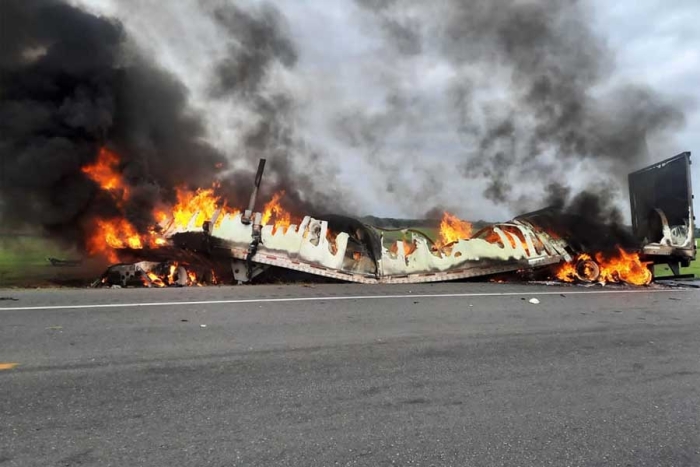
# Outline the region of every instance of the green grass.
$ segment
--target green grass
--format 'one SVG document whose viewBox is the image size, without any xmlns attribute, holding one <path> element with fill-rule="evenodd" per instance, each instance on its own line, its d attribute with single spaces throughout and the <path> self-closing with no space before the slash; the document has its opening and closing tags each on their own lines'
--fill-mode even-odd
<svg viewBox="0 0 700 467">
<path fill-rule="evenodd" d="M 691 263 L 689 267 L 685 268 L 681 268 L 681 274 L 694 274 L 696 278 L 700 276 L 700 259 L 697 259 Z M 671 275 L 672 273 L 669 267 L 665 265 L 656 265 L 654 271 L 655 276 L 664 276 Z M 700 239 L 696 239 L 696 244 L 700 249 Z"/>
<path fill-rule="evenodd" d="M 399 240 L 403 240 L 410 241 L 414 232 L 403 230 L 386 230 L 382 231 L 384 239 L 384 244 L 388 247 L 396 241 Z M 424 234 L 434 241 L 438 238 L 439 228 L 435 227 L 416 227 L 411 230 L 418 231 Z"/>
<path fill-rule="evenodd" d="M 70 252 L 45 238 L 36 236 L 0 236 L 0 268 L 7 267 L 15 267 L 25 265 L 33 265 L 46 264 L 46 257 L 57 257 L 61 258 L 70 253 Z"/>
<path fill-rule="evenodd" d="M 64 248 L 44 237 L 27 235 L 0 235 L 0 287 L 28 284 L 42 283 L 59 273 L 58 269 L 51 266 L 46 257 L 55 257 L 63 259 L 70 258 L 79 258 L 77 252 Z"/>
</svg>

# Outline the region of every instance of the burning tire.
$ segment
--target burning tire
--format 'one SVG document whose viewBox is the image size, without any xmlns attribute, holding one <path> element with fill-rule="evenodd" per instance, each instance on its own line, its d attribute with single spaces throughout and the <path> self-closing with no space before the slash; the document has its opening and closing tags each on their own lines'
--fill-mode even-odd
<svg viewBox="0 0 700 467">
<path fill-rule="evenodd" d="M 600 267 L 594 260 L 590 259 L 580 259 L 575 266 L 575 274 L 577 279 L 582 282 L 590 283 L 598 281 L 600 277 Z"/>
</svg>

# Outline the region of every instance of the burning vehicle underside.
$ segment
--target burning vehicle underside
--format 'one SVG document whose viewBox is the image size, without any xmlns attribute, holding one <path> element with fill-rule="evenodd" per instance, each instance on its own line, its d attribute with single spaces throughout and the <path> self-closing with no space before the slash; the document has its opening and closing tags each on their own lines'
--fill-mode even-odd
<svg viewBox="0 0 700 467">
<path fill-rule="evenodd" d="M 98 236 L 92 247 L 106 249 L 112 260 L 130 258 L 135 262 L 111 266 L 94 285 L 181 286 L 228 282 L 244 283 L 252 281 L 269 268 L 280 268 L 338 280 L 369 284 L 433 282 L 482 277 L 541 277 L 568 282 L 621 282 L 644 286 L 653 280 L 651 264 L 666 263 L 677 273 L 679 265 L 686 265 L 696 254 L 693 234 L 692 193 L 689 173 L 690 153 L 683 154 L 629 175 L 633 226 L 632 234 L 615 227 L 593 224 L 589 219 L 550 208 L 520 216 L 508 222 L 492 224 L 472 234 L 472 225 L 445 212 L 437 242 L 418 230 L 404 229 L 399 239 L 386 239 L 387 231 L 342 215 L 303 216 L 298 223 L 278 204 L 283 193 L 276 194 L 260 213 L 253 210 L 266 161 L 261 161 L 248 209 L 243 211 L 230 208 L 207 189 L 180 196 L 180 202 L 170 215 L 162 213 L 159 221 L 146 238 L 113 221 L 100 223 L 102 237 Z M 112 153 L 104 151 L 96 165 L 83 169 L 97 181 L 114 180 Z M 106 245 L 99 245 L 99 238 L 104 238 Z"/>
</svg>

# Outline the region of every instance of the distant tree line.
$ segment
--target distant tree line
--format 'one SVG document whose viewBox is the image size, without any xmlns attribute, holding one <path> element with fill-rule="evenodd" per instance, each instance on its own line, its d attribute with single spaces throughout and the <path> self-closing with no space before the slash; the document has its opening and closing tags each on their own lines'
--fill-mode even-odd
<svg viewBox="0 0 700 467">
<path fill-rule="evenodd" d="M 390 218 L 384 218 L 373 216 L 367 216 L 360 219 L 363 223 L 382 228 L 399 228 L 422 227 L 437 227 L 440 223 L 440 219 L 412 219 Z"/>
<path fill-rule="evenodd" d="M 419 228 L 438 228 L 442 219 L 414 219 L 392 218 L 385 218 L 373 216 L 365 216 L 360 219 L 363 223 L 371 225 L 376 227 L 388 229 Z M 491 222 L 480 220 L 471 222 L 475 231 L 482 228 L 487 225 L 492 224 Z"/>
</svg>

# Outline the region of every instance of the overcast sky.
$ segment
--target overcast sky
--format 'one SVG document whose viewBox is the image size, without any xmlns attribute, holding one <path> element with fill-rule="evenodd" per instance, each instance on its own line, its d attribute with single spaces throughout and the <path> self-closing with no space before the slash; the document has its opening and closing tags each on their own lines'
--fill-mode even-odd
<svg viewBox="0 0 700 467">
<path fill-rule="evenodd" d="M 695 162 L 692 167 L 692 178 L 695 193 L 700 193 L 700 112 L 697 108 L 698 88 L 700 81 L 700 33 L 696 21 L 700 16 L 700 3 L 695 0 L 679 0 L 672 2 L 656 0 L 633 0 L 614 2 L 595 0 L 596 27 L 602 36 L 606 37 L 616 54 L 617 65 L 616 69 L 620 79 L 635 80 L 647 83 L 660 92 L 684 96 L 690 100 L 686 114 L 687 121 L 684 129 L 667 145 L 662 141 L 652 147 L 652 156 L 659 161 L 683 151 L 693 151 Z M 694 212 L 700 213 L 700 195 L 695 199 Z"/>
<path fill-rule="evenodd" d="M 337 169 L 338 177 L 333 183 L 344 186 L 354 200 L 354 208 L 364 213 L 391 216 L 420 216 L 435 205 L 452 209 L 464 218 L 498 220 L 518 214 L 516 206 L 496 203 L 483 198 L 484 182 L 455 175 L 459 164 L 454 147 L 465 143 L 455 131 L 454 115 L 444 111 L 451 95 L 445 92 L 461 70 L 456 70 L 425 48 L 409 59 L 395 57 L 373 21 L 368 19 L 369 12 L 352 0 L 278 0 L 270 2 L 282 13 L 284 29 L 296 45 L 299 60 L 291 71 L 280 66 L 268 75 L 268 87 L 287 91 L 295 96 L 294 124 L 300 137 L 323 156 L 314 162 Z M 650 137 L 648 143 L 651 160 L 661 160 L 684 150 L 700 151 L 700 116 L 694 101 L 700 76 L 700 32 L 696 24 L 700 14 L 700 3 L 696 0 L 629 0 L 623 1 L 589 0 L 590 26 L 611 50 L 615 65 L 607 84 L 632 82 L 649 86 L 675 102 L 686 113 L 686 127 L 668 134 Z M 138 45 L 178 76 L 189 89 L 193 107 L 203 115 L 209 126 L 211 141 L 234 159 L 241 149 L 237 139 L 251 117 L 246 110 L 227 101 L 214 99 L 208 93 L 213 65 L 226 56 L 228 41 L 194 0 L 167 2 L 152 0 L 72 0 L 95 12 L 120 18 Z M 556 175 L 577 190 L 599 176 L 587 161 Z M 355 127 L 356 115 L 371 116 L 369 120 L 385 138 L 360 146 L 348 143 L 367 129 Z M 497 73 L 477 78 L 482 94 L 507 99 L 499 87 L 500 77 Z M 410 88 L 409 100 L 387 110 L 387 93 Z M 529 182 L 516 187 L 513 196 L 526 199 L 530 189 Z M 696 191 L 700 189 L 700 157 L 693 168 Z M 246 0 L 237 5 L 255 5 L 261 2 Z M 529 174 L 532 185 L 538 185 L 538 177 Z M 339 133 L 338 120 L 347 123 Z M 402 124 L 394 124 L 398 112 Z"/>
</svg>

